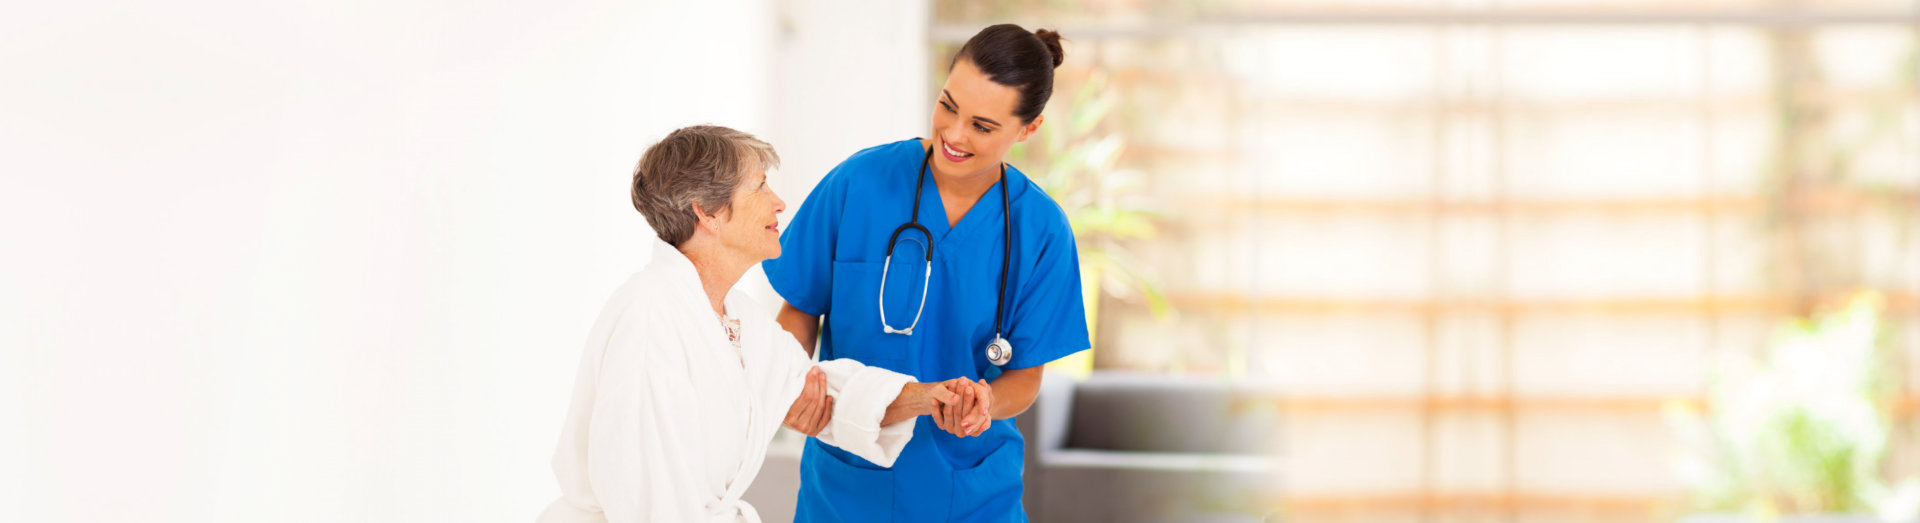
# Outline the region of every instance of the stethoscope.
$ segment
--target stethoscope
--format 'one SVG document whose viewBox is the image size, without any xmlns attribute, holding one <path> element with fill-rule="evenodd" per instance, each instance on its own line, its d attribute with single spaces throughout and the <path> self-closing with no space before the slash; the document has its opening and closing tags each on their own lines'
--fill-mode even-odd
<svg viewBox="0 0 1920 523">
<path fill-rule="evenodd" d="M 890 238 L 887 246 L 880 289 L 879 308 L 884 333 L 911 336 L 923 312 L 930 281 L 932 250 L 930 232 L 917 222 L 921 192 L 933 151 L 930 146 L 918 172 L 910 220 L 896 229 Z M 923 278 L 923 289 L 919 306 L 912 324 L 903 329 L 896 329 L 887 322 L 885 311 L 885 286 L 892 253 L 901 233 L 910 229 L 920 231 L 927 240 L 924 244 L 926 269 Z M 1011 253 L 1011 223 L 1009 199 L 1006 185 L 1005 166 L 1002 162 L 998 182 L 1002 191 L 1004 235 L 1003 265 L 1000 274 L 994 322 L 994 337 L 985 350 L 986 357 L 994 366 L 1003 366 L 1010 361 L 1013 349 L 1010 342 L 1003 337 L 1002 322 L 1004 311 L 1006 281 Z"/>
</svg>

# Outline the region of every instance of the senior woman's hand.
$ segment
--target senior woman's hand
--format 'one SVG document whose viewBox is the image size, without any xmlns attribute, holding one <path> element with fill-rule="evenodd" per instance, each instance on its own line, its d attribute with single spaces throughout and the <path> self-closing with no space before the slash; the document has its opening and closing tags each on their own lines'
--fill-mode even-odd
<svg viewBox="0 0 1920 523">
<path fill-rule="evenodd" d="M 913 382 L 904 385 L 894 401 L 887 406 L 881 422 L 883 426 L 892 424 L 936 412 L 944 405 L 958 401 L 958 396 L 949 390 L 946 382 L 925 383 Z"/>
<path fill-rule="evenodd" d="M 990 426 L 993 395 L 992 387 L 984 380 L 975 381 L 964 378 L 956 378 L 943 383 L 949 389 L 958 393 L 959 401 L 941 405 L 932 414 L 936 425 L 940 428 L 961 437 L 977 436 Z"/>
<path fill-rule="evenodd" d="M 828 388 L 825 373 L 816 366 L 809 370 L 802 392 L 790 408 L 783 421 L 783 426 L 809 436 L 817 436 L 820 431 L 824 429 L 831 420 L 834 398 L 826 394 Z"/>
</svg>

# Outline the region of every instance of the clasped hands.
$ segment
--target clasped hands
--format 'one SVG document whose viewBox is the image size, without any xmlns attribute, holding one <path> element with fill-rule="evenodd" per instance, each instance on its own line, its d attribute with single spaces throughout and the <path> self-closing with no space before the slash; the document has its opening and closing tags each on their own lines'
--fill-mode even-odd
<svg viewBox="0 0 1920 523">
<path fill-rule="evenodd" d="M 930 415 L 939 428 L 960 437 L 977 436 L 990 427 L 992 421 L 991 408 L 993 401 L 993 388 L 984 380 L 973 381 L 963 377 L 925 385 L 930 392 L 927 407 Z"/>
<path fill-rule="evenodd" d="M 939 428 L 960 437 L 977 436 L 990 427 L 992 419 L 993 390 L 985 380 L 972 380 L 962 377 L 934 383 L 909 383 L 902 387 L 900 394 L 887 409 L 883 424 L 914 416 L 930 415 Z M 816 367 L 809 371 L 802 392 L 792 405 L 783 420 L 783 426 L 810 436 L 817 436 L 831 420 L 834 398 L 828 394 L 825 373 Z"/>
</svg>

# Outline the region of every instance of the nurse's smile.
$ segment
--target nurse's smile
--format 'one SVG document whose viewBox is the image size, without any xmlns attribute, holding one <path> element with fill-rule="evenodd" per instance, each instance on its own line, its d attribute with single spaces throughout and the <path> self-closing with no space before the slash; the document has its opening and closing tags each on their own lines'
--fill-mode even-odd
<svg viewBox="0 0 1920 523">
<path fill-rule="evenodd" d="M 954 147 L 943 140 L 941 142 L 941 150 L 942 154 L 947 161 L 955 163 L 961 163 L 973 157 L 974 155 L 963 150 Z"/>
</svg>

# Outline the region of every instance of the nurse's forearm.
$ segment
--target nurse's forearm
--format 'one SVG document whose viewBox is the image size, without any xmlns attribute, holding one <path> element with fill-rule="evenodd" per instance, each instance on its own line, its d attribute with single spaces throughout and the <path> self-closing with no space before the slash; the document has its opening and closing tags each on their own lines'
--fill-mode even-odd
<svg viewBox="0 0 1920 523">
<path fill-rule="evenodd" d="M 1006 370 L 989 384 L 992 388 L 992 403 L 990 412 L 994 419 L 1006 419 L 1011 418 L 1027 410 L 1034 402 L 1042 381 L 1043 367 L 1030 367 L 1030 368 Z"/>
<path fill-rule="evenodd" d="M 795 337 L 799 344 L 807 353 L 810 357 L 814 354 L 816 342 L 820 324 L 818 316 L 808 314 L 798 309 L 789 303 L 784 302 L 777 316 L 777 321 L 784 329 Z"/>
</svg>

